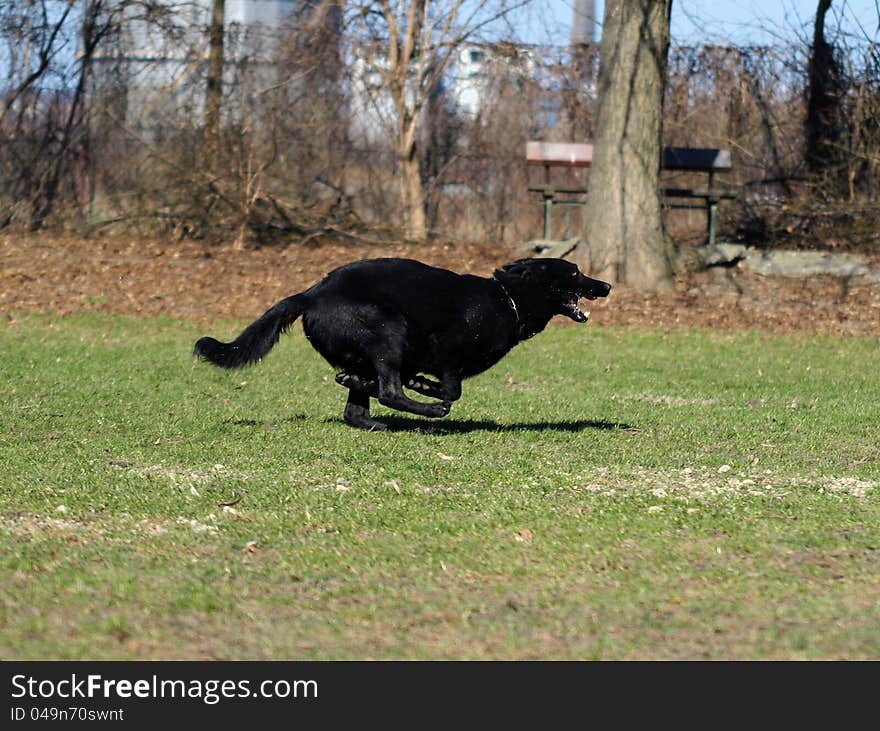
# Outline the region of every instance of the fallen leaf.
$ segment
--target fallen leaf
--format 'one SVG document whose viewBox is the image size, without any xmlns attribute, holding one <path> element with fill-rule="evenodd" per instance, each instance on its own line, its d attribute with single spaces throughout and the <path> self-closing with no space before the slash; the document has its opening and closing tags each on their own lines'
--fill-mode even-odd
<svg viewBox="0 0 880 731">
<path fill-rule="evenodd" d="M 218 507 L 230 507 L 235 505 L 239 503 L 243 498 L 245 493 L 241 491 L 241 493 L 231 500 L 229 501 L 222 501 L 217 503 Z"/>
</svg>

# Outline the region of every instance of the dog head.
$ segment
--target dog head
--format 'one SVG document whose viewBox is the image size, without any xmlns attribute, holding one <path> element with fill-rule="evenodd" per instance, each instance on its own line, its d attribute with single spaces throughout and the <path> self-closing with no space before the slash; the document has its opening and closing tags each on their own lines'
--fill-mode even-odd
<svg viewBox="0 0 880 731">
<path fill-rule="evenodd" d="M 495 271 L 495 278 L 501 282 L 519 305 L 521 297 L 534 307 L 540 301 L 541 309 L 547 309 L 550 315 L 562 314 L 577 322 L 587 322 L 587 315 L 578 308 L 578 299 L 585 298 L 591 300 L 608 296 L 611 290 L 611 285 L 602 281 L 590 278 L 581 273 L 576 265 L 563 259 L 543 258 L 527 258 L 512 262 Z"/>
</svg>

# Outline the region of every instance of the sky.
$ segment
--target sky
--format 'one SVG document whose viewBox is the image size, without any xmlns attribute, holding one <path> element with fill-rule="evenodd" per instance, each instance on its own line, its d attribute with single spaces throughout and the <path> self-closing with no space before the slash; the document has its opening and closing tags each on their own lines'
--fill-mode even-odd
<svg viewBox="0 0 880 731">
<path fill-rule="evenodd" d="M 713 42 L 740 45 L 766 45 L 793 40 L 797 35 L 810 38 L 813 19 L 819 0 L 740 0 L 720 2 L 716 0 L 673 0 L 671 31 L 673 42 L 684 44 Z M 566 44 L 570 35 L 574 0 L 547 0 L 533 4 L 528 42 Z M 880 15 L 880 0 L 833 0 L 829 15 L 838 17 L 846 31 L 879 40 L 878 19 Z M 600 24 L 604 5 L 603 0 L 595 0 Z"/>
</svg>

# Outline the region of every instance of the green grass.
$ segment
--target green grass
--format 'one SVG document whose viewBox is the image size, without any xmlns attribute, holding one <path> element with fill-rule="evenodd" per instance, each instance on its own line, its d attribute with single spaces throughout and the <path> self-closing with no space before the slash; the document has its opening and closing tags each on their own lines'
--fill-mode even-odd
<svg viewBox="0 0 880 731">
<path fill-rule="evenodd" d="M 465 383 L 464 396 L 445 420 L 430 421 L 373 409 L 395 428 L 386 434 L 352 430 L 340 420 L 345 394 L 297 327 L 260 366 L 230 374 L 193 361 L 189 349 L 204 329 L 185 322 L 86 315 L 58 318 L 22 314 L 0 324 L 0 526 L 5 546 L 0 563 L 0 658 L 250 658 L 307 659 L 424 658 L 880 658 L 880 343 L 875 339 L 788 338 L 703 331 L 669 333 L 558 326 L 521 345 L 491 371 Z M 242 323 L 229 323 L 210 334 L 231 336 Z"/>
</svg>

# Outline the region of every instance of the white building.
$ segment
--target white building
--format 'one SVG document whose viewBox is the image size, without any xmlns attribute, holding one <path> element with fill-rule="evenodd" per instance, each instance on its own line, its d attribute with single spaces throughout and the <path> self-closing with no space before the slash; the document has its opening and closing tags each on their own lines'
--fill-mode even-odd
<svg viewBox="0 0 880 731">
<path fill-rule="evenodd" d="M 492 100 L 497 93 L 498 84 L 501 79 L 517 81 L 536 80 L 540 63 L 538 57 L 530 50 L 505 46 L 499 49 L 480 45 L 467 45 L 459 49 L 456 55 L 449 74 L 449 84 L 456 114 L 471 119 L 478 117 L 488 101 Z"/>
<path fill-rule="evenodd" d="M 169 111 L 200 121 L 204 95 L 204 85 L 208 59 L 208 30 L 211 20 L 212 0 L 159 0 L 159 11 L 144 19 L 141 8 L 135 6 L 129 10 L 130 20 L 124 24 L 113 48 L 95 60 L 99 82 L 112 87 L 115 82 L 124 93 L 124 115 L 129 125 L 153 130 L 169 118 Z M 271 86 L 277 78 L 275 62 L 285 24 L 292 21 L 298 12 L 316 4 L 316 0 L 225 0 L 224 79 L 227 92 L 236 88 L 245 65 L 252 82 Z"/>
<path fill-rule="evenodd" d="M 353 59 L 349 63 L 347 74 L 350 80 L 349 95 L 349 137 L 355 145 L 366 148 L 386 148 L 396 139 L 397 112 L 393 98 L 388 90 L 385 78 L 389 68 L 387 57 L 374 51 L 359 52 L 355 50 Z M 405 102 L 412 110 L 417 102 L 425 105 L 420 118 L 420 124 L 424 127 L 431 115 L 437 112 L 436 101 L 443 95 L 446 85 L 444 81 L 432 91 L 430 99 L 417 99 L 415 67 L 409 77 L 405 93 Z"/>
</svg>

